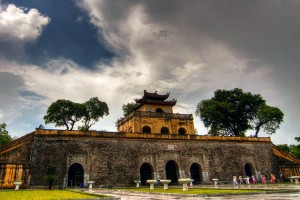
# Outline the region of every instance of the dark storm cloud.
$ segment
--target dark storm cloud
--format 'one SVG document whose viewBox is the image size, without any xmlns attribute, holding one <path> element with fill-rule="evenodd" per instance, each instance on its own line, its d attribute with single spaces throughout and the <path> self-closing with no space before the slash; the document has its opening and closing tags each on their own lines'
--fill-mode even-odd
<svg viewBox="0 0 300 200">
<path fill-rule="evenodd" d="M 229 89 L 240 87 L 246 91 L 262 94 L 271 105 L 280 107 L 286 115 L 285 120 L 288 125 L 282 129 L 291 132 L 291 143 L 297 129 L 294 119 L 299 118 L 299 110 L 292 105 L 297 105 L 296 100 L 300 98 L 297 87 L 300 83 L 298 79 L 299 70 L 298 66 L 300 49 L 299 41 L 300 19 L 299 15 L 300 1 L 287 1 L 255 0 L 251 1 L 229 0 L 216 0 L 184 1 L 169 0 L 163 1 L 98 1 L 88 0 L 83 2 L 84 8 L 89 12 L 92 22 L 103 35 L 107 42 L 123 61 L 125 67 L 129 64 L 135 65 L 142 57 L 142 62 L 147 63 L 150 70 L 143 73 L 148 79 L 145 85 L 135 86 L 135 90 L 143 87 L 171 91 L 180 102 L 189 104 L 190 109 L 203 99 L 209 98 L 213 95 L 213 91 L 220 88 Z M 130 85 L 126 91 L 130 92 Z"/>
</svg>

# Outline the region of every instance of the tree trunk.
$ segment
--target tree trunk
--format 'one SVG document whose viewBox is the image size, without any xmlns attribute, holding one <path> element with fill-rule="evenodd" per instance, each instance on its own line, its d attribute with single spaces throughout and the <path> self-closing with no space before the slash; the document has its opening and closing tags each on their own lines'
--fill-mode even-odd
<svg viewBox="0 0 300 200">
<path fill-rule="evenodd" d="M 52 186 L 52 180 L 49 180 L 49 190 L 51 190 Z"/>
<path fill-rule="evenodd" d="M 256 130 L 254 137 L 257 137 L 260 130 L 260 126 L 258 126 L 254 129 Z"/>
</svg>

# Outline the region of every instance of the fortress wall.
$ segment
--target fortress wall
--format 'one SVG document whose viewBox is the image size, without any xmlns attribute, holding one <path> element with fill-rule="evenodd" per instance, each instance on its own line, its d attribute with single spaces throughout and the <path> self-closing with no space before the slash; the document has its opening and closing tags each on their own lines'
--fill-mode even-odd
<svg viewBox="0 0 300 200">
<path fill-rule="evenodd" d="M 30 157 L 33 141 L 33 137 L 34 139 L 33 133 L 24 136 L 15 140 L 8 144 L 1 147 L 0 150 L 0 188 L 14 188 L 14 181 L 18 180 L 22 180 L 21 188 L 27 188 L 29 181 L 30 161 Z"/>
<path fill-rule="evenodd" d="M 272 144 L 270 140 L 254 141 L 247 140 L 243 141 L 237 139 L 231 140 L 227 140 L 219 138 L 221 140 L 181 140 L 125 137 L 98 137 L 94 134 L 90 133 L 90 137 L 83 134 L 77 134 L 70 135 L 60 132 L 60 135 L 45 131 L 44 134 L 36 134 L 34 146 L 32 154 L 31 185 L 45 185 L 43 178 L 47 172 L 47 168 L 51 166 L 56 168 L 56 173 L 59 177 L 59 185 L 66 185 L 68 178 L 68 170 L 71 165 L 75 163 L 82 164 L 84 171 L 85 183 L 88 176 L 95 181 L 97 185 L 132 185 L 134 180 L 140 175 L 140 168 L 143 163 L 149 163 L 153 169 L 154 175 L 158 174 L 161 179 L 165 178 L 165 167 L 167 162 L 171 160 L 175 161 L 178 166 L 178 174 L 189 177 L 190 166 L 194 163 L 201 165 L 201 178 L 203 183 L 211 182 L 211 178 L 217 178 L 221 181 L 226 182 L 231 182 L 234 175 L 240 175 L 245 176 L 245 163 L 251 163 L 253 174 L 258 176 L 263 173 L 268 176 L 271 172 L 278 174 L 275 156 L 272 150 Z"/>
</svg>

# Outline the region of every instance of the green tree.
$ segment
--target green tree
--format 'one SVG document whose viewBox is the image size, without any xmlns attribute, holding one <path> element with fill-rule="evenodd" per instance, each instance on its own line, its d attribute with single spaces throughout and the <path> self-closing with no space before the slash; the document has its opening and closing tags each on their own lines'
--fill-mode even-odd
<svg viewBox="0 0 300 200">
<path fill-rule="evenodd" d="M 83 104 L 84 108 L 83 119 L 84 126 L 80 128 L 83 130 L 88 131 L 92 125 L 93 125 L 101 118 L 105 115 L 107 116 L 109 113 L 109 109 L 106 103 L 101 101 L 96 97 L 93 97 L 88 101 Z"/>
<path fill-rule="evenodd" d="M 270 121 L 271 117 L 266 117 L 270 115 L 268 115 L 267 110 L 272 110 L 273 112 L 273 107 L 267 106 L 264 99 L 258 94 L 252 94 L 249 92 L 243 92 L 243 89 L 236 88 L 232 90 L 216 90 L 213 97 L 210 99 L 203 100 L 197 105 L 196 114 L 204 123 L 205 127 L 210 128 L 209 133 L 211 135 L 241 136 L 245 136 L 246 131 L 253 128 L 253 121 L 257 122 L 257 129 L 263 128 L 270 133 L 274 133 L 276 129 L 279 125 L 273 121 Z"/>
<path fill-rule="evenodd" d="M 73 130 L 74 124 L 79 121 L 80 121 L 82 117 L 85 110 L 84 106 L 82 104 L 71 102 L 73 101 L 68 100 L 60 99 L 50 105 L 44 118 L 46 124 L 53 123 L 57 126 L 66 126 L 67 131 L 68 130 Z"/>
<path fill-rule="evenodd" d="M 6 124 L 4 123 L 0 123 L 0 146 L 4 145 L 12 141 L 13 140 L 11 136 L 9 135 L 7 130 L 6 129 Z"/>
<path fill-rule="evenodd" d="M 285 144 L 280 144 L 275 146 L 277 146 L 277 147 L 284 151 L 288 153 L 290 153 L 290 149 L 289 145 Z"/>
<path fill-rule="evenodd" d="M 137 109 L 138 104 L 134 103 L 126 103 L 128 104 L 123 104 L 122 107 L 123 113 L 125 117 L 127 116 L 135 110 L 136 107 Z"/>
<path fill-rule="evenodd" d="M 296 158 L 300 160 L 300 144 L 294 145 L 280 144 L 275 146 L 279 147 L 282 150 L 287 152 L 289 153 Z M 295 137 L 295 140 L 298 142 L 300 142 L 300 137 Z"/>
<path fill-rule="evenodd" d="M 274 134 L 279 127 L 281 123 L 282 121 L 283 123 L 283 117 L 284 115 L 282 111 L 276 107 L 272 107 L 264 104 L 260 106 L 258 110 L 254 120 L 253 121 L 254 123 L 255 133 L 254 137 L 255 136 L 256 138 L 261 128 L 263 128 L 265 133 L 270 134 L 268 135 Z"/>
<path fill-rule="evenodd" d="M 290 145 L 290 151 L 293 156 L 300 160 L 300 144 L 296 144 L 298 145 Z M 295 140 L 298 142 L 300 142 L 300 137 L 295 137 Z"/>
<path fill-rule="evenodd" d="M 51 190 L 52 188 L 53 183 L 57 181 L 58 180 L 58 176 L 56 175 L 55 175 L 49 174 L 51 175 L 46 175 L 44 178 L 47 183 L 48 181 L 48 189 Z"/>
</svg>

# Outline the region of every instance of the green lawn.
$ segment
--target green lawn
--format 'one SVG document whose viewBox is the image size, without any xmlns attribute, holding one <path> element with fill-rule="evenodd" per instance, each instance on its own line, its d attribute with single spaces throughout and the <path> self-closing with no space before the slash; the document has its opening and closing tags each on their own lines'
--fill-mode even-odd
<svg viewBox="0 0 300 200">
<path fill-rule="evenodd" d="M 76 192 L 65 190 L 17 190 L 19 191 L 11 190 L 0 190 L 0 199 L 3 200 L 50 200 L 73 199 L 77 199 L 90 198 L 88 199 L 94 198 L 98 198 L 102 196 L 96 195 L 91 195 L 78 192 Z"/>
<path fill-rule="evenodd" d="M 215 188 L 217 189 L 211 188 L 189 188 L 189 190 L 187 191 L 183 191 L 182 188 L 170 188 L 167 190 L 162 189 L 164 188 L 158 187 L 153 190 L 151 190 L 148 188 L 140 187 L 142 188 L 114 188 L 117 190 L 123 190 L 137 192 L 142 192 L 161 193 L 165 193 L 184 194 L 192 194 L 199 195 L 226 194 L 240 194 L 247 193 L 245 194 L 252 193 L 262 193 L 270 191 L 274 191 L 273 192 L 276 190 L 251 189 L 221 189 Z"/>
</svg>

